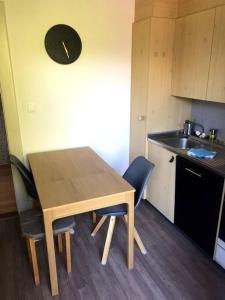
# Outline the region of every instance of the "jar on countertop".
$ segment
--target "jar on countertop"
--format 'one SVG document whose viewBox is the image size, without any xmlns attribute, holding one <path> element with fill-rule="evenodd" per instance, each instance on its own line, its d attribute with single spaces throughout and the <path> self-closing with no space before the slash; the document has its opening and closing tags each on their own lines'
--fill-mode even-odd
<svg viewBox="0 0 225 300">
<path fill-rule="evenodd" d="M 216 129 L 210 129 L 209 132 L 209 141 L 211 142 L 215 142 L 217 138 L 217 134 L 218 130 Z"/>
</svg>

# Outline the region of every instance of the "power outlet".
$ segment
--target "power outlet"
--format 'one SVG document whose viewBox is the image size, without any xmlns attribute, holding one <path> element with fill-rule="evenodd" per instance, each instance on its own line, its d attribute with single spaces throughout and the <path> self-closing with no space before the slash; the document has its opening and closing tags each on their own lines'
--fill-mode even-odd
<svg viewBox="0 0 225 300">
<path fill-rule="evenodd" d="M 32 102 L 28 102 L 27 107 L 27 109 L 29 113 L 33 113 L 36 112 L 36 103 Z"/>
</svg>

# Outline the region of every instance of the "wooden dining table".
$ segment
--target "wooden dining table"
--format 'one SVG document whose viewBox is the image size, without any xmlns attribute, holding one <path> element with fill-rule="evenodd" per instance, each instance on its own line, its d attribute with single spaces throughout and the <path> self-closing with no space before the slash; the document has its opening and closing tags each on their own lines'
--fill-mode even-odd
<svg viewBox="0 0 225 300">
<path fill-rule="evenodd" d="M 53 296 L 58 294 L 58 284 L 55 252 L 52 225 L 54 220 L 102 208 L 124 203 L 127 204 L 128 210 L 128 252 L 127 257 L 128 269 L 132 269 L 134 262 L 134 188 L 129 184 L 120 176 L 102 159 L 89 147 L 76 148 L 35 153 L 28 154 L 28 158 L 33 175 L 41 205 L 43 212 L 49 267 L 51 290 Z"/>
</svg>

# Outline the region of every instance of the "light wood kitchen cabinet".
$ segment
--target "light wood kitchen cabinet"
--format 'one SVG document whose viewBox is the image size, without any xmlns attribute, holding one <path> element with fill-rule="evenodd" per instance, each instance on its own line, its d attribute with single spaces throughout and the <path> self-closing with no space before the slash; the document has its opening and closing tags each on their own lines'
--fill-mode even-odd
<svg viewBox="0 0 225 300">
<path fill-rule="evenodd" d="M 151 18 L 150 42 L 149 47 L 149 62 L 148 85 L 147 117 L 146 124 L 147 134 L 156 132 L 173 130 L 183 127 L 183 123 L 185 119 L 190 117 L 190 102 L 171 96 L 172 67 L 173 57 L 173 51 L 175 28 L 175 20 L 171 19 L 155 18 Z"/>
<path fill-rule="evenodd" d="M 196 99 L 201 99 L 205 100 L 206 98 L 210 60 L 214 26 L 215 14 L 215 9 L 210 9 L 205 11 L 180 18 L 176 20 L 176 27 L 174 51 L 173 77 L 172 84 L 172 95 Z"/>
<path fill-rule="evenodd" d="M 183 127 L 184 120 L 190 118 L 191 107 L 191 103 L 186 100 L 178 99 L 171 95 L 172 65 L 173 59 L 173 47 L 175 27 L 175 20 L 166 18 L 157 18 L 153 17 L 134 23 L 133 28 L 132 66 L 131 102 L 130 145 L 130 158 L 131 162 L 137 155 L 146 155 L 146 138 L 148 133 L 173 130 Z"/>
<path fill-rule="evenodd" d="M 151 178 L 147 188 L 147 200 L 167 218 L 174 224 L 174 218 L 175 196 L 175 184 L 176 162 L 176 154 L 173 153 L 157 145 L 150 143 L 148 145 L 148 159 L 156 165 L 151 176 Z"/>
<path fill-rule="evenodd" d="M 210 65 L 209 77 L 207 93 L 207 100 L 221 102 L 225 103 L 225 6 L 222 6 L 217 8 L 216 9 L 215 25 L 214 32 L 212 50 L 211 60 Z"/>
<path fill-rule="evenodd" d="M 130 116 L 131 120 L 130 151 L 130 159 L 132 160 L 138 155 L 145 155 L 145 147 L 146 125 L 146 116 L 147 104 L 148 92 L 147 88 L 148 84 L 148 75 L 149 53 L 150 26 L 150 19 L 146 19 L 133 24 L 132 52 L 132 72 L 131 93 L 132 97 L 131 114 Z"/>
</svg>

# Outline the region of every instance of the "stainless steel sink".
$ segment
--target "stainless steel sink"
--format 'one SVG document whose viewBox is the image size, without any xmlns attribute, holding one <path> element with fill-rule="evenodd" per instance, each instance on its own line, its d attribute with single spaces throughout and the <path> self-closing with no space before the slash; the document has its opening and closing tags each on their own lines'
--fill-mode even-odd
<svg viewBox="0 0 225 300">
<path fill-rule="evenodd" d="M 201 146 L 201 143 L 197 141 L 191 140 L 190 138 L 186 137 L 172 137 L 170 138 L 166 138 L 161 140 L 163 143 L 167 145 L 175 148 L 182 149 L 196 148 Z"/>
</svg>

